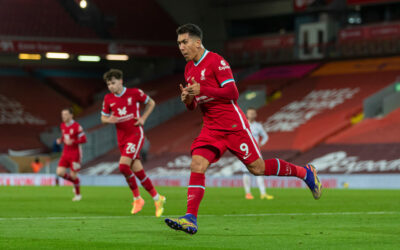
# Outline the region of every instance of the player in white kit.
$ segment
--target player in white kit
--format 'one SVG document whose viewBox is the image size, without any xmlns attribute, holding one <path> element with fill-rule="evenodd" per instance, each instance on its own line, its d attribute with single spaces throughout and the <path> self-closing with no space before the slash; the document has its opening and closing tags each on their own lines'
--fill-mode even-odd
<svg viewBox="0 0 400 250">
<path fill-rule="evenodd" d="M 253 136 L 260 147 L 266 144 L 268 140 L 268 136 L 260 123 L 255 121 L 256 117 L 257 117 L 257 113 L 255 108 L 248 108 L 246 114 L 248 120 L 250 125 L 250 129 Z M 243 185 L 246 193 L 245 198 L 248 199 L 255 199 L 251 193 L 251 179 L 250 174 L 248 170 L 243 163 Z M 256 176 L 256 181 L 260 191 L 260 198 L 270 200 L 274 198 L 274 196 L 267 194 L 264 182 L 264 176 Z"/>
</svg>

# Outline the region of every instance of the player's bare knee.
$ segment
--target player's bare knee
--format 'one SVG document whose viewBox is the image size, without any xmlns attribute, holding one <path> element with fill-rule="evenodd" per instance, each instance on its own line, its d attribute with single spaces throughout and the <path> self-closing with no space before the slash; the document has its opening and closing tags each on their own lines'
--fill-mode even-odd
<svg viewBox="0 0 400 250">
<path fill-rule="evenodd" d="M 192 161 L 190 168 L 191 168 L 191 172 L 204 173 L 206 168 L 202 166 L 201 162 L 197 161 Z"/>
<path fill-rule="evenodd" d="M 65 173 L 65 170 L 59 167 L 59 168 L 56 169 L 56 173 L 59 177 L 63 177 Z"/>
<path fill-rule="evenodd" d="M 71 171 L 70 174 L 72 179 L 75 180 L 77 177 L 77 173 L 73 171 Z"/>
<path fill-rule="evenodd" d="M 250 163 L 252 164 L 247 165 L 247 167 L 250 173 L 257 176 L 264 175 L 265 171 L 265 166 L 263 161 L 259 159 L 254 162 Z"/>
<path fill-rule="evenodd" d="M 202 157 L 196 157 L 196 156 L 192 158 L 191 167 L 191 172 L 200 173 L 205 173 L 208 166 L 209 165 L 208 160 Z"/>
<path fill-rule="evenodd" d="M 254 175 L 259 175 L 259 170 L 258 172 L 257 166 L 253 165 L 248 165 L 247 167 L 250 173 Z"/>
</svg>

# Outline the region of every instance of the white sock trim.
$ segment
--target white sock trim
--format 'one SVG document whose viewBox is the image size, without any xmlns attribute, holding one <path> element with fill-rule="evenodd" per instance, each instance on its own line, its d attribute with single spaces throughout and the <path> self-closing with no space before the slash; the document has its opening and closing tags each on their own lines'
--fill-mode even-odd
<svg viewBox="0 0 400 250">
<path fill-rule="evenodd" d="M 189 185 L 188 188 L 200 188 L 205 189 L 205 187 L 200 185 Z"/>
</svg>

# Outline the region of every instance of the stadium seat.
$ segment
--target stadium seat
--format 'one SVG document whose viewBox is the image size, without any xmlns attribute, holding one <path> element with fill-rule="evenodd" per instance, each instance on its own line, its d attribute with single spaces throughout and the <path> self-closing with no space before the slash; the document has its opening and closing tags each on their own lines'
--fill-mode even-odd
<svg viewBox="0 0 400 250">
<path fill-rule="evenodd" d="M 60 114 L 61 109 L 70 106 L 70 101 L 55 91 L 36 79 L 29 76 L 0 76 L 0 98 L 1 105 L 6 108 L 0 110 L 2 117 L 0 135 L 2 142 L 0 145 L 0 152 L 7 152 L 8 148 L 16 150 L 21 149 L 44 148 L 44 146 L 39 139 L 39 134 L 48 127 L 53 126 L 58 126 L 61 121 Z"/>
<path fill-rule="evenodd" d="M 8 6 L 0 8 L 0 35 L 19 36 L 44 37 L 62 37 L 69 38 L 73 37 L 78 38 L 96 38 L 98 37 L 93 30 L 87 27 L 84 27 L 78 24 L 61 5 L 58 1 L 50 0 L 31 1 L 29 0 L 8 0 L 3 2 L 0 4 Z"/>
<path fill-rule="evenodd" d="M 169 15 L 160 7 L 156 1 L 152 0 L 143 1 L 137 0 L 126 1 L 122 0 L 111 1 L 107 0 L 94 0 L 94 2 L 106 16 L 108 20 L 113 20 L 110 28 L 108 29 L 114 38 L 122 39 L 145 40 L 152 40 L 156 41 L 161 40 L 175 40 L 175 30 L 177 25 Z M 150 16 L 152 20 L 148 20 Z"/>
</svg>

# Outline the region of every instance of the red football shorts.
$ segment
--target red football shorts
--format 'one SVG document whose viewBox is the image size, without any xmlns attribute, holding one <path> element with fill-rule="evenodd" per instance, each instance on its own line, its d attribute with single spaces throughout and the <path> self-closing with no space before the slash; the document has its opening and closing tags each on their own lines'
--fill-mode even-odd
<svg viewBox="0 0 400 250">
<path fill-rule="evenodd" d="M 247 128 L 243 130 L 237 131 L 227 131 L 211 130 L 207 128 L 203 127 L 203 128 L 198 137 L 194 141 L 191 147 L 191 155 L 198 155 L 202 156 L 208 160 L 210 164 L 218 161 L 227 149 L 233 154 L 246 165 L 247 165 L 262 157 L 258 146 L 249 129 Z"/>
<path fill-rule="evenodd" d="M 69 168 L 72 170 L 70 171 L 79 172 L 81 168 L 81 154 L 79 153 L 66 153 L 68 154 L 63 154 L 60 159 L 58 166 L 62 167 Z"/>
<path fill-rule="evenodd" d="M 123 156 L 128 157 L 132 159 L 132 160 L 139 159 L 140 159 L 140 152 L 143 146 L 144 142 L 144 133 L 142 128 L 140 126 L 140 133 L 135 134 L 130 137 L 126 139 L 121 143 L 117 143 L 119 144 L 119 149 L 122 157 Z"/>
</svg>

